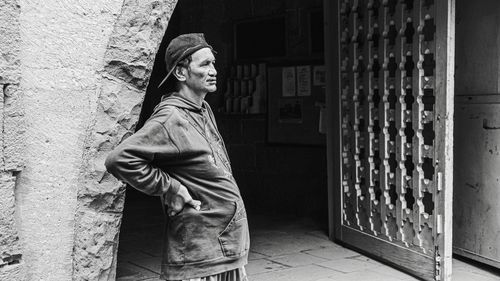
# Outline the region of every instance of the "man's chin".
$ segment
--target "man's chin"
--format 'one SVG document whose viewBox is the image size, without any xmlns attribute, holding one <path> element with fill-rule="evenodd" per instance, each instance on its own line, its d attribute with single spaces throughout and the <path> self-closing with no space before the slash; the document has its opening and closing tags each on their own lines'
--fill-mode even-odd
<svg viewBox="0 0 500 281">
<path fill-rule="evenodd" d="M 212 86 L 207 88 L 208 92 L 212 93 L 216 91 L 217 89 L 217 87 L 216 86 Z"/>
</svg>

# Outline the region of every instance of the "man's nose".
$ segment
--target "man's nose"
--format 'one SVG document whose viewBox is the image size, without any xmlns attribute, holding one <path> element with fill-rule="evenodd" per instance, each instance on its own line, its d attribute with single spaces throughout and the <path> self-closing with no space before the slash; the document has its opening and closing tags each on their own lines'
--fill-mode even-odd
<svg viewBox="0 0 500 281">
<path fill-rule="evenodd" d="M 209 75 L 215 76 L 217 75 L 217 71 L 215 67 L 213 65 L 211 68 L 210 66 L 209 73 L 208 71 Z"/>
</svg>

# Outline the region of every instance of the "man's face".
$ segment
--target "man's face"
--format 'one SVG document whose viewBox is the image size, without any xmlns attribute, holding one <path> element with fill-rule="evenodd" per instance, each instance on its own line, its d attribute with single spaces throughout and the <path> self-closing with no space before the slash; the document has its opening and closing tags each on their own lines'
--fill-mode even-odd
<svg viewBox="0 0 500 281">
<path fill-rule="evenodd" d="M 217 90 L 216 83 L 216 78 L 217 72 L 215 68 L 215 58 L 210 48 L 204 48 L 199 50 L 192 54 L 192 60 L 188 67 L 188 71 L 186 77 L 186 83 L 189 88 L 196 92 L 202 93 L 213 92 Z"/>
</svg>

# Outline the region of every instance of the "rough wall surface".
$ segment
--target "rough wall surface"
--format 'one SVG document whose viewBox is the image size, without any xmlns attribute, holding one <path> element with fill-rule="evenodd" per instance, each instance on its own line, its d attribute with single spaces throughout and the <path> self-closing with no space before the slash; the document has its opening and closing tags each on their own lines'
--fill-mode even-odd
<svg viewBox="0 0 500 281">
<path fill-rule="evenodd" d="M 78 0 L 62 1 L 20 0 L 21 60 L 21 87 L 23 94 L 22 103 L 25 109 L 26 131 L 25 168 L 19 176 L 16 203 L 19 213 L 19 227 L 27 280 L 67 281 L 72 279 L 72 261 L 78 180 L 81 166 L 87 126 L 92 119 L 99 88 L 100 77 L 95 71 L 103 68 L 103 61 L 110 35 L 121 10 L 123 0 Z"/>
<path fill-rule="evenodd" d="M 114 280 L 119 229 L 124 198 L 123 187 L 105 172 L 103 161 L 109 150 L 132 132 L 139 115 L 140 107 L 152 68 L 155 54 L 177 1 L 102 0 L 94 1 L 86 0 L 52 1 L 30 0 L 5 0 L 0 2 L 0 123 L 2 130 L 0 138 L 0 280 Z"/>
<path fill-rule="evenodd" d="M 19 23 L 20 9 L 18 1 L 10 0 L 0 2 L 0 48 L 0 96 L 0 222 L 0 280 L 24 280 L 24 262 L 17 228 L 15 202 L 16 176 L 23 166 L 23 134 L 24 130 L 23 121 L 23 113 L 20 101 L 21 93 L 19 86 L 21 78 L 20 73 L 20 27 Z"/>
<path fill-rule="evenodd" d="M 112 32 L 104 58 L 104 66 L 99 73 L 99 82 L 98 97 L 93 121 L 88 127 L 86 133 L 84 160 L 79 180 L 78 193 L 78 201 L 74 248 L 74 269 L 73 280 L 115 280 L 115 275 L 119 228 L 124 199 L 124 187 L 105 171 L 104 160 L 111 149 L 132 133 L 139 116 L 141 105 L 153 66 L 155 55 L 177 1 L 153 1 L 125 0 L 119 16 Z"/>
</svg>

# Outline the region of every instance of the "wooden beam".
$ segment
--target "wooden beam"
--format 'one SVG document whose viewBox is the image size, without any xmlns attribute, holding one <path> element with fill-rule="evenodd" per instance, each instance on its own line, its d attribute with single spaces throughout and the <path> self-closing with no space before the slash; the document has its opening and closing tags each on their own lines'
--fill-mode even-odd
<svg viewBox="0 0 500 281">
<path fill-rule="evenodd" d="M 341 146 L 340 139 L 341 135 L 340 128 L 341 113 L 340 109 L 339 52 L 338 44 L 339 36 L 338 11 L 339 5 L 339 1 L 324 0 L 324 19 L 325 55 L 326 77 L 326 99 L 327 121 L 327 156 L 328 196 L 329 236 L 331 240 L 340 239 L 341 217 Z"/>
</svg>

